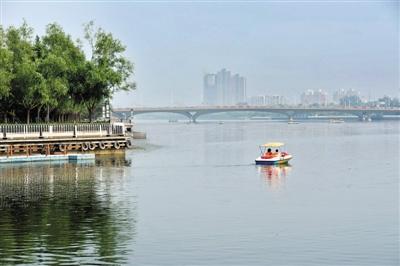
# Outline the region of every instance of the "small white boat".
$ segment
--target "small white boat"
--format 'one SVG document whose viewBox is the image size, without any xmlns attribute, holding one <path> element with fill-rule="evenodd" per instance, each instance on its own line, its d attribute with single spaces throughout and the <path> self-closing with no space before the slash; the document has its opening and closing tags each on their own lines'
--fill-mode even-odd
<svg viewBox="0 0 400 266">
<path fill-rule="evenodd" d="M 270 117 L 264 117 L 258 116 L 254 116 L 249 119 L 251 120 L 263 120 L 261 121 L 268 120 L 272 120 L 272 118 Z"/>
<path fill-rule="evenodd" d="M 332 119 L 331 118 L 330 123 L 344 123 L 344 120 L 342 119 Z"/>
<path fill-rule="evenodd" d="M 261 154 L 260 155 L 256 160 L 255 158 L 255 163 L 258 165 L 267 165 L 286 164 L 292 159 L 292 155 L 284 151 L 283 150 L 284 143 L 278 142 L 270 142 L 272 143 L 267 143 L 259 146 Z"/>
<path fill-rule="evenodd" d="M 294 120 L 292 117 L 291 117 L 288 122 L 288 124 L 299 124 L 299 122 Z"/>
</svg>

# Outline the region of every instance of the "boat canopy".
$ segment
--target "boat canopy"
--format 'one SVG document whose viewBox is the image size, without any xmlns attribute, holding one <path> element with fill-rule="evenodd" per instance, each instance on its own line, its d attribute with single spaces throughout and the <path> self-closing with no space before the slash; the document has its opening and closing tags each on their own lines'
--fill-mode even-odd
<svg viewBox="0 0 400 266">
<path fill-rule="evenodd" d="M 268 143 L 261 145 L 263 147 L 279 147 L 284 146 L 284 143 L 280 142 L 272 142 Z"/>
</svg>

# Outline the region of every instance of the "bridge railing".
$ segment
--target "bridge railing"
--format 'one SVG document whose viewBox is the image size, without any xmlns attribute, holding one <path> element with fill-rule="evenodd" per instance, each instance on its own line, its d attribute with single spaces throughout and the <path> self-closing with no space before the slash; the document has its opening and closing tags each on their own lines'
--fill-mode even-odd
<svg viewBox="0 0 400 266">
<path fill-rule="evenodd" d="M 76 124 L 70 123 L 60 124 L 56 124 L 0 124 L 0 139 L 16 139 L 41 138 L 71 137 L 87 137 L 96 136 L 119 135 L 125 135 L 125 128 L 123 123 L 80 123 Z"/>
<path fill-rule="evenodd" d="M 320 111 L 329 110 L 336 110 L 363 111 L 361 110 L 370 111 L 400 111 L 400 107 L 377 107 L 355 106 L 341 106 L 337 105 L 333 106 L 307 106 L 303 105 L 299 106 L 287 105 L 234 105 L 232 106 L 217 105 L 213 106 L 182 106 L 180 107 L 176 106 L 154 107 L 144 107 L 122 108 L 116 108 L 112 111 L 117 112 L 131 112 L 135 113 L 135 111 L 166 111 L 170 110 L 191 111 L 205 110 L 216 109 L 228 110 L 233 109 L 237 110 L 256 109 L 271 109 L 288 110 L 286 109 L 295 110 L 322 110 Z"/>
</svg>

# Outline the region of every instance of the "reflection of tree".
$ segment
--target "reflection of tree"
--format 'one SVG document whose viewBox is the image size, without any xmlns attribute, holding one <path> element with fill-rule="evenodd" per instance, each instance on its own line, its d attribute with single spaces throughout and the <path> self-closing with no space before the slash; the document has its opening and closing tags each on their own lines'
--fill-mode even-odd
<svg viewBox="0 0 400 266">
<path fill-rule="evenodd" d="M 125 153 L 116 153 L 112 154 L 104 154 L 96 155 L 97 160 L 96 161 L 96 165 L 98 166 L 102 166 L 117 167 L 130 166 L 131 164 L 131 160 L 125 158 Z"/>
<path fill-rule="evenodd" d="M 114 202 L 107 187 L 121 172 L 114 173 L 106 181 L 106 188 L 99 185 L 98 171 L 102 170 L 92 164 L 67 164 L 24 165 L 0 167 L 0 263 L 34 263 L 49 262 L 59 264 L 106 262 L 113 263 L 121 263 L 127 250 L 126 243 L 133 234 L 135 222 L 129 219 L 130 214 L 120 208 L 118 204 Z"/>
</svg>

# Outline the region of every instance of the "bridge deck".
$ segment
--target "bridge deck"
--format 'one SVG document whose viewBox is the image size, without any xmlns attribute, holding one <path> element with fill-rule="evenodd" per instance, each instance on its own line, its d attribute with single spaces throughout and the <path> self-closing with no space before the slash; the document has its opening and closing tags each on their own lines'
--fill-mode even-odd
<svg viewBox="0 0 400 266">
<path fill-rule="evenodd" d="M 362 119 L 375 115 L 381 116 L 388 115 L 400 115 L 400 108 L 375 108 L 353 107 L 294 107 L 284 106 L 280 107 L 272 106 L 249 106 L 200 106 L 178 107 L 145 107 L 123 108 L 115 108 L 113 113 L 121 113 L 127 115 L 133 116 L 137 114 L 152 113 L 175 113 L 183 115 L 195 122 L 199 116 L 213 113 L 228 112 L 266 112 L 282 114 L 288 116 L 290 120 L 294 116 L 301 114 L 332 113 L 354 115 Z"/>
</svg>

